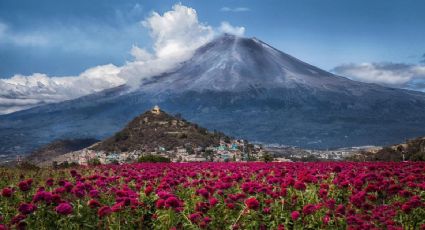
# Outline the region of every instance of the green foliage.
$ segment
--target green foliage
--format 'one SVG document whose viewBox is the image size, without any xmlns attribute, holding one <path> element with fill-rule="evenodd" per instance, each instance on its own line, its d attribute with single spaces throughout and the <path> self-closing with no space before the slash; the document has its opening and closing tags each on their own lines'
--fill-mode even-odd
<svg viewBox="0 0 425 230">
<path fill-rule="evenodd" d="M 189 155 L 193 155 L 194 154 L 194 150 L 193 150 L 192 146 L 186 146 L 186 150 Z"/>
<path fill-rule="evenodd" d="M 115 135 L 115 140 L 118 141 L 122 141 L 128 139 L 128 134 L 124 132 L 117 132 Z"/>
<path fill-rule="evenodd" d="M 270 162 L 274 160 L 274 158 L 272 154 L 268 152 L 265 152 L 262 157 L 261 156 L 262 161 L 266 162 Z"/>
<path fill-rule="evenodd" d="M 65 161 L 59 164 L 55 161 L 53 162 L 52 163 L 52 167 L 55 169 L 62 169 L 74 167 L 78 166 L 78 163 L 74 162 L 69 163 L 68 161 Z"/>
<path fill-rule="evenodd" d="M 96 157 L 96 158 L 89 159 L 88 161 L 88 165 L 95 166 L 97 165 L 101 165 L 101 163 L 99 159 L 99 158 Z"/>
<path fill-rule="evenodd" d="M 170 162 L 170 159 L 166 157 L 155 155 L 150 154 L 148 155 L 147 155 L 139 157 L 138 162 L 142 163 L 143 162 L 158 163 L 162 162 L 166 163 Z"/>
<path fill-rule="evenodd" d="M 25 170 L 35 170 L 40 169 L 39 167 L 32 163 L 27 161 L 24 161 L 20 163 L 16 166 L 19 168 Z"/>
</svg>

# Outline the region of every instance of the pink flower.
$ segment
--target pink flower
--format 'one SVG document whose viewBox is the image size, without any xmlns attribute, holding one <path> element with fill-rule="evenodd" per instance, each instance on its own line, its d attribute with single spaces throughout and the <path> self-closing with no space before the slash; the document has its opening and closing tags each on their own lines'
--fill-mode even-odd
<svg viewBox="0 0 425 230">
<path fill-rule="evenodd" d="M 215 198 L 213 197 L 209 199 L 209 202 L 211 206 L 215 206 L 218 202 L 219 201 Z"/>
<path fill-rule="evenodd" d="M 343 216 L 344 214 L 345 216 L 345 206 L 341 204 L 339 204 L 336 209 L 336 213 Z"/>
<path fill-rule="evenodd" d="M 50 204 L 53 198 L 52 194 L 50 192 L 40 191 L 36 193 L 33 197 L 33 202 L 35 203 L 41 201 L 45 201 L 46 204 Z"/>
<path fill-rule="evenodd" d="M 207 199 L 209 196 L 209 192 L 204 188 L 200 188 L 202 189 L 198 189 L 196 192 L 197 194 L 202 196 L 203 197 Z"/>
<path fill-rule="evenodd" d="M 294 188 L 301 191 L 302 191 L 306 190 L 306 186 L 303 182 L 297 181 L 296 183 L 295 181 Z"/>
<path fill-rule="evenodd" d="M 101 206 L 101 205 L 99 201 L 94 199 L 90 199 L 92 200 L 89 200 L 87 204 L 88 204 L 89 207 L 93 209 Z"/>
<path fill-rule="evenodd" d="M 173 208 L 177 208 L 181 206 L 181 203 L 180 202 L 176 197 L 172 196 L 173 197 L 168 197 L 165 201 L 165 207 L 169 208 L 169 207 Z"/>
<path fill-rule="evenodd" d="M 50 178 L 46 180 L 46 186 L 50 186 L 49 187 L 53 186 L 54 182 L 53 178 Z"/>
<path fill-rule="evenodd" d="M 144 189 L 146 190 L 144 191 L 146 196 L 149 196 L 153 191 L 154 190 L 152 186 L 148 186 Z"/>
<path fill-rule="evenodd" d="M 64 215 L 68 215 L 72 213 L 73 211 L 73 207 L 68 203 L 62 203 L 58 205 L 55 209 L 55 211 L 59 214 Z"/>
<path fill-rule="evenodd" d="M 330 216 L 326 215 L 327 216 L 323 217 L 323 223 L 327 225 L 328 224 L 330 220 Z"/>
<path fill-rule="evenodd" d="M 155 204 L 157 209 L 159 209 L 164 208 L 165 204 L 165 200 L 161 199 L 159 199 L 155 202 L 157 203 Z"/>
<path fill-rule="evenodd" d="M 31 189 L 31 183 L 27 183 L 30 181 L 27 180 L 19 182 L 18 187 L 19 187 L 21 191 L 25 192 Z M 32 180 L 31 181 L 32 183 Z"/>
<path fill-rule="evenodd" d="M 26 216 L 22 214 L 19 214 L 15 216 L 11 219 L 10 223 L 14 225 L 14 224 L 18 224 L 19 223 L 26 218 Z"/>
<path fill-rule="evenodd" d="M 97 190 L 93 189 L 91 191 L 90 189 L 89 196 L 92 198 L 98 198 L 99 196 L 99 192 Z"/>
<path fill-rule="evenodd" d="M 189 219 L 192 223 L 196 223 L 201 219 L 201 215 L 198 213 L 194 213 L 190 214 L 188 218 L 189 218 Z"/>
<path fill-rule="evenodd" d="M 115 203 L 111 208 L 112 212 L 118 212 L 122 210 L 125 206 L 124 202 L 117 202 L 119 203 Z"/>
<path fill-rule="evenodd" d="M 303 214 L 306 215 L 313 214 L 316 210 L 316 206 L 312 204 L 308 204 L 304 206 L 303 209 Z"/>
<path fill-rule="evenodd" d="M 30 214 L 36 210 L 36 206 L 32 205 L 34 204 L 28 203 L 21 203 L 19 206 L 18 210 L 21 214 L 26 215 Z"/>
<path fill-rule="evenodd" d="M 99 217 L 99 218 L 103 218 L 103 217 L 111 214 L 112 213 L 112 209 L 108 206 L 104 206 L 100 208 L 99 209 L 97 213 Z"/>
<path fill-rule="evenodd" d="M 300 215 L 301 214 L 297 211 L 293 211 L 291 214 L 291 217 L 293 221 L 295 221 L 299 219 Z"/>
<path fill-rule="evenodd" d="M 13 190 L 9 188 L 5 188 L 1 191 L 3 192 L 1 193 L 3 197 L 11 197 L 13 193 Z"/>
<path fill-rule="evenodd" d="M 245 200 L 245 205 L 250 209 L 254 209 L 254 210 L 259 208 L 260 204 L 258 200 L 254 197 L 251 197 Z"/>
</svg>

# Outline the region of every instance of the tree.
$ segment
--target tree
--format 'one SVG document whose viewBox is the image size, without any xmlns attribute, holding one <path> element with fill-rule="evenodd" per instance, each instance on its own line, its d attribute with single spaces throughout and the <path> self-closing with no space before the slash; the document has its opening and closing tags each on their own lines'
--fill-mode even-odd
<svg viewBox="0 0 425 230">
<path fill-rule="evenodd" d="M 264 152 L 263 157 L 262 155 L 262 160 L 265 162 L 270 162 L 274 160 L 274 159 L 273 155 L 268 152 Z"/>
<path fill-rule="evenodd" d="M 99 165 L 101 165 L 101 163 L 99 159 L 99 158 L 96 157 L 88 160 L 88 165 L 94 166 Z"/>
<path fill-rule="evenodd" d="M 117 141 L 126 140 L 128 138 L 128 134 L 124 132 L 119 132 L 115 134 L 115 140 Z"/>
<path fill-rule="evenodd" d="M 194 153 L 194 149 L 193 151 L 192 145 L 191 147 L 190 145 L 186 147 L 186 150 L 189 155 L 195 154 Z"/>
<path fill-rule="evenodd" d="M 158 163 L 160 162 L 167 163 L 171 162 L 169 158 L 161 156 L 154 155 L 148 154 L 150 155 L 147 155 L 139 157 L 138 162 L 142 163 L 143 162 Z"/>
</svg>

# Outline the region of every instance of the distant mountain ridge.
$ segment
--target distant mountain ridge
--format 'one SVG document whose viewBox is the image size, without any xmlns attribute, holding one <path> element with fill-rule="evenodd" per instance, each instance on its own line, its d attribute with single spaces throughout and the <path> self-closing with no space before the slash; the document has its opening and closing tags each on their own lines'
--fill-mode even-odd
<svg viewBox="0 0 425 230">
<path fill-rule="evenodd" d="M 270 46 L 256 38 L 243 38 L 230 35 L 224 35 L 199 48 L 192 58 L 173 70 L 143 81 L 138 89 L 132 90 L 126 86 L 121 86 L 77 99 L 60 103 L 47 105 L 6 115 L 0 116 L 0 153 L 11 154 L 30 151 L 55 139 L 80 138 L 94 137 L 98 139 L 104 139 L 119 130 L 134 117 L 157 104 L 170 113 L 181 113 L 183 117 L 211 130 L 216 129 L 235 137 L 263 143 L 274 143 L 298 146 L 306 148 L 331 148 L 370 145 L 385 145 L 398 142 L 425 134 L 425 94 L 413 91 L 389 88 L 377 85 L 358 82 L 335 75 L 303 62 Z"/>
<path fill-rule="evenodd" d="M 69 140 L 56 140 L 51 143 L 40 148 L 33 152 L 27 157 L 23 159 L 37 165 L 42 162 L 47 161 L 55 157 L 71 152 L 83 149 L 92 145 L 100 141 L 99 140 L 93 139 L 73 139 Z"/>
</svg>

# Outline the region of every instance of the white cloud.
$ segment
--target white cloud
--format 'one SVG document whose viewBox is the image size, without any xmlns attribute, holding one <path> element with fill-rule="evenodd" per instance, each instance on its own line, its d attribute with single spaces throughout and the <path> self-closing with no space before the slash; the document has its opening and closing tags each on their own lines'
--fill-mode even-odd
<svg viewBox="0 0 425 230">
<path fill-rule="evenodd" d="M 151 53 L 144 49 L 137 47 L 139 46 L 133 45 L 132 49 L 130 50 L 130 54 L 133 56 L 136 61 L 146 61 L 152 59 L 153 55 Z"/>
<path fill-rule="evenodd" d="M 131 53 L 135 59 L 133 62 L 130 62 L 123 66 L 120 76 L 128 81 L 128 85 L 135 87 L 139 85 L 140 80 L 159 74 L 176 67 L 180 63 L 188 59 L 192 56 L 194 50 L 199 47 L 208 42 L 215 36 L 215 31 L 212 27 L 199 22 L 196 11 L 193 9 L 179 4 L 175 4 L 171 11 L 166 12 L 162 15 L 154 11 L 146 20 L 142 21 L 142 25 L 147 28 L 154 42 L 153 47 L 153 54 L 144 49 L 137 46 L 133 46 Z"/>
<path fill-rule="evenodd" d="M 0 114 L 12 112 L 27 108 L 41 104 L 56 102 L 75 98 L 109 88 L 125 84 L 126 81 L 118 76 L 120 68 L 110 64 L 102 66 L 96 66 L 85 71 L 78 76 L 62 77 L 50 77 L 44 74 L 36 73 L 29 76 L 16 75 L 11 78 L 0 80 Z"/>
<path fill-rule="evenodd" d="M 392 87 L 407 88 L 424 91 L 425 88 L 417 88 L 420 83 L 425 82 L 425 66 L 423 65 L 406 64 L 396 63 L 362 63 L 360 64 L 347 64 L 336 67 L 331 71 L 335 72 L 337 74 L 348 77 L 354 80 L 371 83 L 375 83 Z"/>
<path fill-rule="evenodd" d="M 244 12 L 251 11 L 251 9 L 246 7 L 237 7 L 233 8 L 229 7 L 223 7 L 219 10 L 225 12 Z"/>
<path fill-rule="evenodd" d="M 175 68 L 181 63 L 191 57 L 195 49 L 210 41 L 217 35 L 224 32 L 242 36 L 245 31 L 245 27 L 234 27 L 227 22 L 223 22 L 219 28 L 214 28 L 198 21 L 197 13 L 194 9 L 177 3 L 171 10 L 162 14 L 154 12 L 141 23 L 148 29 L 153 42 L 152 52 L 134 45 L 130 51 L 134 59 L 119 67 L 111 64 L 93 67 L 76 76 L 58 77 L 37 73 L 28 76 L 16 75 L 8 79 L 0 79 L 0 114 L 8 113 L 32 107 L 41 104 L 68 100 L 124 84 L 137 88 L 142 80 L 162 73 L 168 70 Z M 7 26 L 0 23 L 0 42 L 6 37 L 11 42 L 11 36 L 7 35 L 8 31 Z M 31 39 L 27 36 L 17 36 L 14 41 L 23 44 L 30 44 Z M 42 39 L 38 40 L 33 40 L 42 43 Z"/>
<path fill-rule="evenodd" d="M 239 36 L 243 36 L 245 32 L 245 28 L 243 27 L 235 27 L 233 26 L 229 23 L 225 21 L 223 22 L 222 22 L 219 28 L 219 32 L 231 34 Z"/>
<path fill-rule="evenodd" d="M 196 11 L 192 8 L 187 7 L 180 4 L 173 5 L 173 10 L 165 13 L 161 15 L 156 12 L 152 13 L 151 17 L 150 17 L 141 23 L 150 30 L 151 37 L 155 40 L 154 48 L 157 57 L 161 58 L 164 57 L 185 55 L 186 53 L 191 51 L 209 41 L 213 38 L 214 33 L 212 28 L 199 22 Z"/>
</svg>

